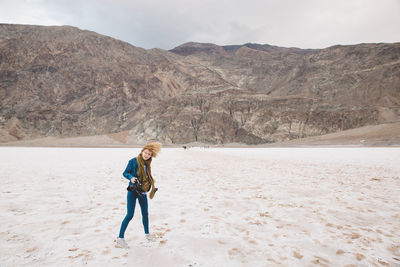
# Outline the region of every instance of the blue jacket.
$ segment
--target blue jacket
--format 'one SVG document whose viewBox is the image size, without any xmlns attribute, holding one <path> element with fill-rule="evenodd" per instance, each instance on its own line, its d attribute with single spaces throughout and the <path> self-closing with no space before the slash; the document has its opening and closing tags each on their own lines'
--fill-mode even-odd
<svg viewBox="0 0 400 267">
<path fill-rule="evenodd" d="M 129 180 L 129 184 L 132 185 L 131 180 L 133 177 L 137 177 L 138 163 L 136 158 L 132 158 L 134 159 L 129 160 L 128 164 L 124 172 L 123 171 L 123 176 L 127 179 Z"/>
</svg>

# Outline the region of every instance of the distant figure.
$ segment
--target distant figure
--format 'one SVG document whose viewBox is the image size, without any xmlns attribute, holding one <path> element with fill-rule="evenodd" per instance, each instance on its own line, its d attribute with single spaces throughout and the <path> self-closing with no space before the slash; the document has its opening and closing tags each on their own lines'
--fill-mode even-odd
<svg viewBox="0 0 400 267">
<path fill-rule="evenodd" d="M 123 174 L 124 177 L 129 180 L 129 185 L 127 189 L 127 213 L 121 225 L 120 229 L 119 236 L 116 240 L 116 247 L 129 248 L 129 247 L 124 238 L 124 234 L 127 227 L 132 218 L 133 218 L 137 199 L 138 199 L 141 210 L 142 217 L 142 221 L 144 228 L 145 237 L 147 241 L 153 241 L 153 239 L 149 232 L 148 207 L 147 194 L 150 190 L 150 199 L 152 199 L 157 189 L 155 186 L 155 181 L 152 176 L 151 171 L 151 166 L 152 158 L 157 156 L 161 149 L 161 143 L 149 143 L 143 147 L 140 153 L 137 157 L 130 160 Z"/>
<path fill-rule="evenodd" d="M 185 146 L 181 146 L 184 148 L 182 149 L 187 149 L 187 147 Z"/>
</svg>

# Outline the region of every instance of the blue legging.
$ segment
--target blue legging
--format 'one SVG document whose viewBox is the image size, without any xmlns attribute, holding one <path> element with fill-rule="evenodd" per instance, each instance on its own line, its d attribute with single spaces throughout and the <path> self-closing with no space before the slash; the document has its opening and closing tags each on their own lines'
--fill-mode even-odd
<svg viewBox="0 0 400 267">
<path fill-rule="evenodd" d="M 140 206 L 142 215 L 142 220 L 145 234 L 149 233 L 148 207 L 147 195 L 143 195 L 143 194 L 139 196 L 136 191 L 128 191 L 127 196 L 127 214 L 124 219 L 121 225 L 119 236 L 120 238 L 124 238 L 124 234 L 127 227 L 132 218 L 133 218 L 136 204 L 136 199 L 140 200 L 139 201 Z"/>
</svg>

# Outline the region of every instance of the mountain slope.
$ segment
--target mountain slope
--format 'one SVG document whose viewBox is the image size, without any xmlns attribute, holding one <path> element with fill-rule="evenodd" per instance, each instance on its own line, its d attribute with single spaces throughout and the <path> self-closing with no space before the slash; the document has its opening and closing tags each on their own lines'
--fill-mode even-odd
<svg viewBox="0 0 400 267">
<path fill-rule="evenodd" d="M 400 43 L 388 44 L 364 44 L 349 46 L 336 46 L 319 50 L 306 50 L 255 44 L 220 46 L 212 44 L 187 43 L 168 51 L 157 49 L 146 50 L 96 33 L 67 26 L 53 27 L 0 24 L 0 142 L 12 141 L 50 136 L 59 137 L 69 137 L 108 134 L 129 131 L 128 143 L 142 143 L 153 138 L 166 143 L 185 143 L 189 142 L 228 143 L 236 142 L 252 144 L 267 143 L 325 134 L 359 127 L 400 120 Z"/>
</svg>

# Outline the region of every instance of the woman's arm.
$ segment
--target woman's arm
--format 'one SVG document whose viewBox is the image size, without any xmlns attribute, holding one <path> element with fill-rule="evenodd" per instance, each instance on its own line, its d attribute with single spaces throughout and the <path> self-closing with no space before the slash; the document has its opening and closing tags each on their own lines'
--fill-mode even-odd
<svg viewBox="0 0 400 267">
<path fill-rule="evenodd" d="M 128 164 L 124 172 L 123 171 L 123 176 L 127 179 L 131 181 L 132 178 L 135 177 L 136 177 L 136 169 L 137 163 L 135 159 L 131 159 L 128 163 Z"/>
</svg>

